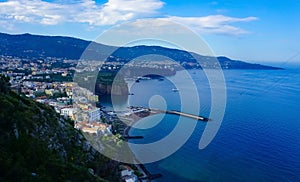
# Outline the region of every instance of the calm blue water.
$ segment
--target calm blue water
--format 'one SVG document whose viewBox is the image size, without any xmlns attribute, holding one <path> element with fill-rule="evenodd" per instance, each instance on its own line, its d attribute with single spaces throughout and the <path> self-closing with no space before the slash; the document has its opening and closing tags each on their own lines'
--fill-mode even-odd
<svg viewBox="0 0 300 182">
<path fill-rule="evenodd" d="M 278 70 L 274 71 L 256 70 L 230 70 L 224 72 L 227 89 L 227 102 L 225 114 L 221 127 L 213 141 L 203 150 L 198 150 L 198 144 L 206 123 L 198 122 L 193 134 L 185 144 L 176 152 L 167 158 L 156 162 L 145 165 L 151 173 L 161 173 L 163 177 L 155 181 L 241 181 L 245 182 L 262 181 L 291 181 L 296 182 L 300 181 L 300 121 L 299 117 L 300 111 L 300 70 Z M 181 110 L 179 94 L 171 91 L 174 85 L 166 79 L 164 81 L 152 80 L 132 84 L 131 90 L 135 95 L 129 97 L 129 104 L 149 107 L 149 100 L 152 96 L 159 95 L 165 99 L 165 103 L 168 109 L 176 109 Z M 173 130 L 178 121 L 178 116 L 165 115 L 160 123 L 156 123 L 159 116 L 145 118 L 136 125 L 140 127 L 146 127 L 152 123 L 157 124 L 149 129 L 134 129 L 130 130 L 130 135 L 144 135 L 144 140 L 132 140 L 133 143 L 149 143 L 160 140 Z M 202 70 L 189 72 L 197 86 L 201 103 L 201 114 L 207 117 L 210 111 L 210 87 Z M 187 78 L 182 72 L 178 72 L 173 78 L 177 84 L 184 88 L 180 92 L 191 92 L 187 83 Z M 194 107 L 195 97 L 190 97 L 190 107 Z M 139 151 L 135 151 L 137 156 L 142 155 Z M 184 122 L 194 122 L 187 118 Z M 159 106 L 160 102 L 155 103 L 151 105 Z M 190 108 L 183 108 L 188 112 Z"/>
</svg>

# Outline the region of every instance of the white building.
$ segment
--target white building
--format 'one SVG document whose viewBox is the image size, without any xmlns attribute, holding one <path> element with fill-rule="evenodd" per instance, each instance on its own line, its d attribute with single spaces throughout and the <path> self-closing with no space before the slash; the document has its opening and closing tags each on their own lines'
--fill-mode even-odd
<svg viewBox="0 0 300 182">
<path fill-rule="evenodd" d="M 127 170 L 122 170 L 121 173 L 122 180 L 126 182 L 137 182 L 138 180 L 137 176 L 135 175 L 133 170 L 131 169 L 125 169 Z"/>
<path fill-rule="evenodd" d="M 62 108 L 60 112 L 60 114 L 66 117 L 67 116 L 71 118 L 74 118 L 74 114 L 75 110 L 74 108 Z"/>
<path fill-rule="evenodd" d="M 100 120 L 101 112 L 100 114 L 100 109 L 99 108 L 95 108 L 93 109 L 88 111 L 88 119 L 90 123 L 92 122 L 99 121 Z"/>
</svg>

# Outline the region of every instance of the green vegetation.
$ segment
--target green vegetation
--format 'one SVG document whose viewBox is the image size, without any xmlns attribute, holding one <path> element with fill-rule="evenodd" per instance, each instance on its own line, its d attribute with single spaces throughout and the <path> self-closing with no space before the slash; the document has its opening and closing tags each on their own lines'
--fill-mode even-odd
<svg viewBox="0 0 300 182">
<path fill-rule="evenodd" d="M 80 132 L 73 128 L 72 121 L 61 118 L 53 109 L 45 105 L 38 103 L 16 94 L 9 89 L 9 78 L 1 75 L 0 78 L 0 174 L 1 172 L 0 181 L 103 181 L 107 180 L 114 181 L 119 180 L 116 171 L 118 163 L 111 160 L 103 156 L 92 148 Z"/>
<path fill-rule="evenodd" d="M 96 93 L 98 95 L 123 95 L 127 96 L 128 94 L 128 86 L 123 76 L 112 71 L 103 71 L 97 72 L 99 71 L 95 71 L 93 72 L 88 72 L 76 73 L 74 77 L 74 81 L 81 87 L 85 88 L 91 91 Z M 113 90 L 112 87 L 113 83 L 115 88 Z"/>
<path fill-rule="evenodd" d="M 97 72 L 99 71 L 95 71 L 93 72 L 88 72 L 76 73 L 75 81 L 78 82 L 79 85 L 85 88 L 88 88 L 89 85 L 101 84 L 106 85 L 112 85 L 113 82 L 120 84 L 126 84 L 125 80 L 124 80 L 123 76 L 119 75 L 116 74 L 118 73 L 111 71 L 103 71 Z"/>
<path fill-rule="evenodd" d="M 3 76 L 5 75 L 0 75 L 0 92 L 3 93 L 8 93 L 10 89 L 9 77 Z"/>
<path fill-rule="evenodd" d="M 101 71 L 98 73 L 97 82 L 99 84 L 110 85 L 114 82 L 118 84 L 126 84 L 124 78 L 119 74 L 116 73 L 118 72 Z"/>
</svg>

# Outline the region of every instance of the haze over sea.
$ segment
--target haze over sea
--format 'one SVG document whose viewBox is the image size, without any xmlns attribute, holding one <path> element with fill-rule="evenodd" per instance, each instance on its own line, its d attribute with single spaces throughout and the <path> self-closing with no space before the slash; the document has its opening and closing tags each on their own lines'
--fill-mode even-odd
<svg viewBox="0 0 300 182">
<path fill-rule="evenodd" d="M 198 122 L 193 134 L 185 144 L 176 152 L 167 158 L 144 166 L 152 173 L 160 173 L 164 176 L 154 181 L 241 181 L 245 182 L 274 181 L 300 181 L 300 129 L 299 125 L 300 81 L 300 69 L 288 69 L 286 70 L 224 70 L 227 90 L 227 102 L 225 114 L 221 127 L 213 141 L 204 150 L 199 150 L 198 145 L 206 123 Z M 159 95 L 164 98 L 168 109 L 181 110 L 179 92 L 191 92 L 183 71 L 179 71 L 173 78 L 177 84 L 184 88 L 178 92 L 171 92 L 175 86 L 166 78 L 162 81 L 155 79 L 142 81 L 138 83 L 128 83 L 133 84 L 130 91 L 135 94 L 130 96 L 126 105 L 143 106 L 148 107 L 152 96 Z M 146 127 L 160 120 L 157 125 L 149 129 L 132 128 L 129 135 L 143 135 L 144 139 L 129 141 L 133 143 L 149 143 L 160 140 L 173 130 L 178 121 L 178 116 L 165 115 L 160 122 L 161 116 L 157 115 L 141 119 L 135 126 L 141 128 Z M 201 115 L 208 116 L 210 111 L 210 86 L 202 70 L 189 70 L 190 74 L 197 86 L 201 103 Z M 133 150 L 138 157 L 144 155 L 133 148 Z M 189 119 L 183 118 L 183 122 L 196 122 Z M 190 98 L 191 102 L 196 98 Z M 189 108 L 183 108 L 188 112 Z M 152 104 L 160 104 L 154 102 Z"/>
</svg>

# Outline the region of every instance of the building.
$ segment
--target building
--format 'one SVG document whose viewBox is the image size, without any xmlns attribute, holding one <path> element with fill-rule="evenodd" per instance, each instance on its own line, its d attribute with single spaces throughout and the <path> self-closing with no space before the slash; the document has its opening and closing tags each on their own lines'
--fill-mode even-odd
<svg viewBox="0 0 300 182">
<path fill-rule="evenodd" d="M 133 170 L 131 169 L 125 169 L 127 170 L 122 170 L 121 173 L 122 181 L 129 182 L 137 182 L 138 180 L 137 176 L 135 175 Z"/>
<path fill-rule="evenodd" d="M 90 125 L 93 127 L 98 128 L 98 135 L 110 135 L 111 133 L 112 128 L 111 125 L 110 125 L 103 123 L 94 123 Z"/>
<path fill-rule="evenodd" d="M 73 108 L 62 108 L 60 112 L 60 114 L 66 117 L 71 117 L 69 118 L 74 119 L 74 115 L 75 109 Z"/>
<path fill-rule="evenodd" d="M 81 131 L 85 133 L 93 134 L 98 135 L 98 128 L 94 128 L 85 127 L 81 128 Z"/>
<path fill-rule="evenodd" d="M 99 108 L 95 108 L 88 111 L 88 121 L 91 123 L 97 121 L 99 121 L 101 116 L 100 110 Z"/>
</svg>

